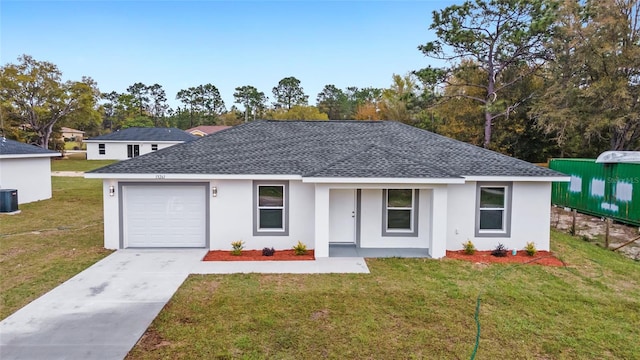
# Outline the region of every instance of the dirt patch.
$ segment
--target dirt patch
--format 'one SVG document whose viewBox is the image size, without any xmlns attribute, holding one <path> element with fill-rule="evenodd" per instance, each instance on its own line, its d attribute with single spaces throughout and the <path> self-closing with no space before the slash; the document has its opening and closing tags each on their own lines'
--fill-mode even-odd
<svg viewBox="0 0 640 360">
<path fill-rule="evenodd" d="M 477 264 L 496 263 L 510 263 L 533 264 L 549 266 L 564 266 L 565 264 L 548 251 L 538 251 L 534 256 L 530 256 L 524 251 L 518 251 L 515 256 L 510 252 L 504 257 L 499 257 L 491 255 L 491 251 L 477 251 L 472 255 L 467 255 L 461 250 L 459 251 L 446 251 L 446 258 L 463 260 L 473 262 Z"/>
<path fill-rule="evenodd" d="M 314 251 L 310 250 L 304 255 L 296 255 L 294 250 L 276 250 L 273 256 L 263 256 L 262 250 L 243 250 L 240 255 L 232 255 L 230 251 L 217 251 L 209 251 L 202 260 L 205 261 L 282 261 L 305 260 L 315 260 Z"/>
<path fill-rule="evenodd" d="M 605 221 L 601 218 L 584 214 L 576 213 L 576 231 L 575 235 L 581 237 L 587 241 L 595 242 L 603 246 L 605 234 Z M 614 248 L 623 244 L 640 235 L 638 227 L 615 222 L 611 222 L 609 230 L 609 247 Z M 552 206 L 551 215 L 551 225 L 555 228 L 564 232 L 570 232 L 572 221 L 572 211 L 561 207 Z M 640 260 L 640 240 L 635 242 L 620 249 L 619 251 L 629 257 L 636 260 Z"/>
<path fill-rule="evenodd" d="M 163 339 L 155 329 L 149 328 L 143 335 L 138 342 L 138 346 L 145 352 L 149 352 L 158 349 L 162 347 L 169 346 L 171 343 Z"/>
</svg>

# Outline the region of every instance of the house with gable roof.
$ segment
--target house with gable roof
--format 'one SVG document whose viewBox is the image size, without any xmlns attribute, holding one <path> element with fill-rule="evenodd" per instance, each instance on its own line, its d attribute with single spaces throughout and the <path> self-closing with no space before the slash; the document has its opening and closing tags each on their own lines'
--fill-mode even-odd
<svg viewBox="0 0 640 360">
<path fill-rule="evenodd" d="M 493 249 L 499 242 L 510 248 L 521 249 L 532 240 L 540 250 L 549 250 L 551 184 L 555 181 L 569 181 L 565 175 L 501 154 L 393 121 L 255 121 L 218 132 L 202 138 L 88 172 L 85 177 L 103 179 L 104 222 L 104 245 L 108 249 L 168 247 L 191 247 L 228 250 L 232 241 L 243 240 L 247 249 L 289 249 L 299 241 L 315 250 L 315 257 L 329 257 L 333 248 L 374 249 L 399 249 L 434 258 L 444 257 L 447 251 L 460 249 L 464 241 L 471 240 L 481 250 Z"/>
<path fill-rule="evenodd" d="M 132 158 L 165 148 L 178 144 L 196 139 L 197 137 L 182 130 L 175 128 L 127 128 L 103 135 L 83 140 L 87 147 L 87 160 L 124 160 Z"/>
</svg>

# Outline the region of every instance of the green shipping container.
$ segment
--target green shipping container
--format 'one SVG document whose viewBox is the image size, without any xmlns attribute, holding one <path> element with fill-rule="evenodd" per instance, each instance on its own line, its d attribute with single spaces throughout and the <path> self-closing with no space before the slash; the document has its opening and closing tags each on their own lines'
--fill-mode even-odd
<svg viewBox="0 0 640 360">
<path fill-rule="evenodd" d="M 571 177 L 571 182 L 554 182 L 552 186 L 552 204 L 559 206 L 572 208 L 584 213 L 597 216 L 611 218 L 624 223 L 640 226 L 640 164 L 626 163 L 597 163 L 592 159 L 552 159 L 549 164 L 549 168 L 565 174 Z"/>
</svg>

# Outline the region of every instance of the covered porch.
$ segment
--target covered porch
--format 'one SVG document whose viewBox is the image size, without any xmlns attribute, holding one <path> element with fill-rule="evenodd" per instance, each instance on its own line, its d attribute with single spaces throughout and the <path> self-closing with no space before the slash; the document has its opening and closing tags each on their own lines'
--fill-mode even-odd
<svg viewBox="0 0 640 360">
<path fill-rule="evenodd" d="M 366 257 L 441 258 L 446 255 L 447 197 L 448 184 L 407 182 L 401 183 L 315 183 L 315 258 L 328 257 Z M 399 208 L 407 213 L 405 217 L 406 229 L 396 230 L 391 222 L 392 216 L 398 213 L 392 206 L 391 191 L 396 189 L 408 195 L 406 208 Z"/>
<path fill-rule="evenodd" d="M 388 258 L 392 257 L 405 258 L 430 258 L 429 249 L 425 248 L 362 248 L 354 244 L 330 243 L 329 246 L 329 257 L 352 257 L 375 258 Z"/>
</svg>

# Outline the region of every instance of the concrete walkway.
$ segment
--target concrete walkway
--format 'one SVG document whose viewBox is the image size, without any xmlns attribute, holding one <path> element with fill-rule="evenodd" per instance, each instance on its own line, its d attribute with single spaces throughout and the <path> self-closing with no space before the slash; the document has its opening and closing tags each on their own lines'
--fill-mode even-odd
<svg viewBox="0 0 640 360">
<path fill-rule="evenodd" d="M 369 271 L 363 258 L 331 258 L 312 261 L 205 262 L 201 261 L 207 250 L 181 250 L 119 250 L 19 310 L 0 323 L 0 359 L 123 359 L 140 338 L 157 315 L 190 273 L 205 274 L 256 273 L 342 273 L 346 272 L 365 273 Z"/>
</svg>

